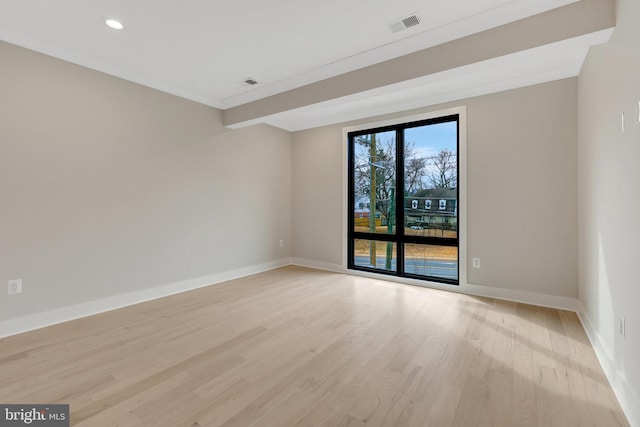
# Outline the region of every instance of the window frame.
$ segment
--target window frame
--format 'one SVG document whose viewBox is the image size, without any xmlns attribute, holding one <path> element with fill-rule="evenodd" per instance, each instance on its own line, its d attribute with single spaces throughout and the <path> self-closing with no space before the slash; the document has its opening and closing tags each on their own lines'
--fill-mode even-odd
<svg viewBox="0 0 640 427">
<path fill-rule="evenodd" d="M 456 195 L 457 205 L 460 205 L 461 179 L 461 123 L 465 118 L 458 112 L 453 112 L 448 114 L 438 115 L 418 120 L 410 120 L 382 126 L 374 126 L 346 132 L 347 148 L 347 249 L 347 269 L 352 270 L 434 282 L 451 285 L 460 285 L 464 268 L 462 264 L 461 249 L 461 216 L 456 210 L 455 214 L 458 226 L 455 238 L 448 238 L 425 236 L 416 236 L 405 234 L 405 200 L 411 202 L 411 198 L 406 198 L 404 194 L 404 133 L 405 129 L 455 121 L 457 130 L 456 152 L 457 158 L 457 182 Z M 395 221 L 395 233 L 389 234 L 355 231 L 355 174 L 353 158 L 354 154 L 355 140 L 356 136 L 395 131 L 396 147 L 396 187 L 401 183 L 403 191 L 396 191 Z M 404 260 L 404 244 L 418 244 L 457 247 L 457 256 L 458 274 L 457 279 L 450 279 L 442 277 L 412 274 L 405 271 Z M 362 266 L 355 264 L 355 243 L 357 239 L 371 240 L 395 243 L 396 272 L 387 270 Z"/>
</svg>

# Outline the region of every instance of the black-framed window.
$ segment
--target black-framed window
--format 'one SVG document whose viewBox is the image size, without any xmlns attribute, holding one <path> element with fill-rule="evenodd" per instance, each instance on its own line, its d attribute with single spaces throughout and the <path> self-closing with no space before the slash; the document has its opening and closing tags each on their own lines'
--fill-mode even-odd
<svg viewBox="0 0 640 427">
<path fill-rule="evenodd" d="M 348 137 L 348 269 L 359 270 L 440 282 L 457 285 L 459 280 L 458 189 L 459 115 L 455 114 L 426 120 L 351 132 Z"/>
</svg>

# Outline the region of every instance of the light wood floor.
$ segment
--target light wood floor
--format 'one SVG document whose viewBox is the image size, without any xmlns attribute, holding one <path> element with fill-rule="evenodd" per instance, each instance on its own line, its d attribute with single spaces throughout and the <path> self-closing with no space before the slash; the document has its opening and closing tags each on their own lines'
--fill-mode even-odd
<svg viewBox="0 0 640 427">
<path fill-rule="evenodd" d="M 294 267 L 289 267 L 0 340 L 0 403 L 70 403 L 72 426 L 303 426 L 312 425 L 337 426 L 628 426 L 575 314 L 573 313 Z"/>
</svg>

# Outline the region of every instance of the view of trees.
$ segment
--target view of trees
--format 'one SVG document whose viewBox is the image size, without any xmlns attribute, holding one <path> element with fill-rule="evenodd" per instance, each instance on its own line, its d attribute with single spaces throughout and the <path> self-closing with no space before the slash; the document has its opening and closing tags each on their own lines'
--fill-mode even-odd
<svg viewBox="0 0 640 427">
<path fill-rule="evenodd" d="M 369 196 L 369 206 L 375 207 L 375 211 L 380 212 L 386 223 L 391 227 L 393 223 L 391 216 L 394 208 L 396 184 L 395 138 L 387 137 L 379 141 L 379 134 L 369 134 L 355 138 L 355 143 L 365 149 L 356 150 L 355 173 L 355 193 Z M 371 215 L 370 220 L 371 231 L 375 231 L 375 215 Z"/>
<path fill-rule="evenodd" d="M 458 147 L 459 115 L 448 116 L 432 117 L 417 121 L 387 125 L 381 128 L 349 132 L 349 223 L 348 260 L 349 268 L 381 272 L 402 277 L 425 278 L 446 283 L 458 283 Z"/>
<path fill-rule="evenodd" d="M 428 182 L 432 188 L 457 188 L 457 156 L 449 150 L 443 148 L 437 155 L 430 158 L 431 162 L 430 164 L 431 168 L 427 175 Z"/>
<path fill-rule="evenodd" d="M 380 212 L 387 224 L 388 233 L 393 233 L 394 222 L 396 179 L 395 138 L 388 137 L 378 142 L 378 134 L 368 134 L 355 138 L 355 144 L 362 149 L 356 149 L 354 182 L 355 188 L 355 194 L 368 195 L 370 208 L 369 223 L 370 232 L 376 232 L 376 212 Z M 370 265 L 376 265 L 377 245 L 375 241 L 370 241 Z M 386 268 L 390 270 L 393 248 L 393 243 L 388 241 L 386 251 Z"/>
<path fill-rule="evenodd" d="M 367 134 L 355 138 L 355 144 L 363 149 L 355 149 L 354 176 L 355 194 L 368 195 L 370 200 L 369 206 L 375 206 L 375 211 L 379 212 L 385 223 L 393 225 L 393 214 L 396 186 L 396 161 L 395 157 L 396 145 L 394 137 L 377 134 Z M 448 149 L 440 150 L 436 155 L 420 157 L 413 142 L 406 142 L 404 151 L 405 161 L 404 182 L 405 196 L 409 196 L 425 189 L 432 188 L 457 188 L 457 155 Z"/>
<path fill-rule="evenodd" d="M 396 141 L 394 132 L 384 132 L 362 135 L 354 137 L 354 189 L 356 195 L 367 196 L 370 209 L 369 222 L 369 232 L 378 232 L 376 220 L 377 212 L 382 223 L 386 225 L 387 233 L 394 233 L 395 225 L 395 204 L 397 187 L 396 178 Z M 415 143 L 407 140 L 404 147 L 404 175 L 405 181 L 403 185 L 406 196 L 410 196 L 422 190 L 430 188 L 455 188 L 457 184 L 457 155 L 451 151 L 446 149 L 440 150 L 436 155 L 426 155 L 415 149 Z M 388 241 L 386 251 L 386 268 L 390 270 L 394 244 Z M 370 241 L 370 248 L 371 265 L 376 265 L 376 241 Z"/>
</svg>

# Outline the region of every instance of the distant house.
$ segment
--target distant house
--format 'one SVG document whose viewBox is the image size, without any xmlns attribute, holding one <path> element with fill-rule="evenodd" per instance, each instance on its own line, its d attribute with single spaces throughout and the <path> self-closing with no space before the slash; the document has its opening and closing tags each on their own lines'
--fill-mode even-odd
<svg viewBox="0 0 640 427">
<path fill-rule="evenodd" d="M 369 226 L 370 210 L 370 201 L 368 196 L 364 197 L 359 197 L 355 202 L 354 218 L 355 226 Z M 383 225 L 381 219 L 381 213 L 376 211 L 376 226 Z"/>
<path fill-rule="evenodd" d="M 405 197 L 405 204 L 406 226 L 410 227 L 448 229 L 457 229 L 457 188 L 439 188 L 435 189 L 427 189 L 419 191 L 413 195 Z"/>
</svg>

